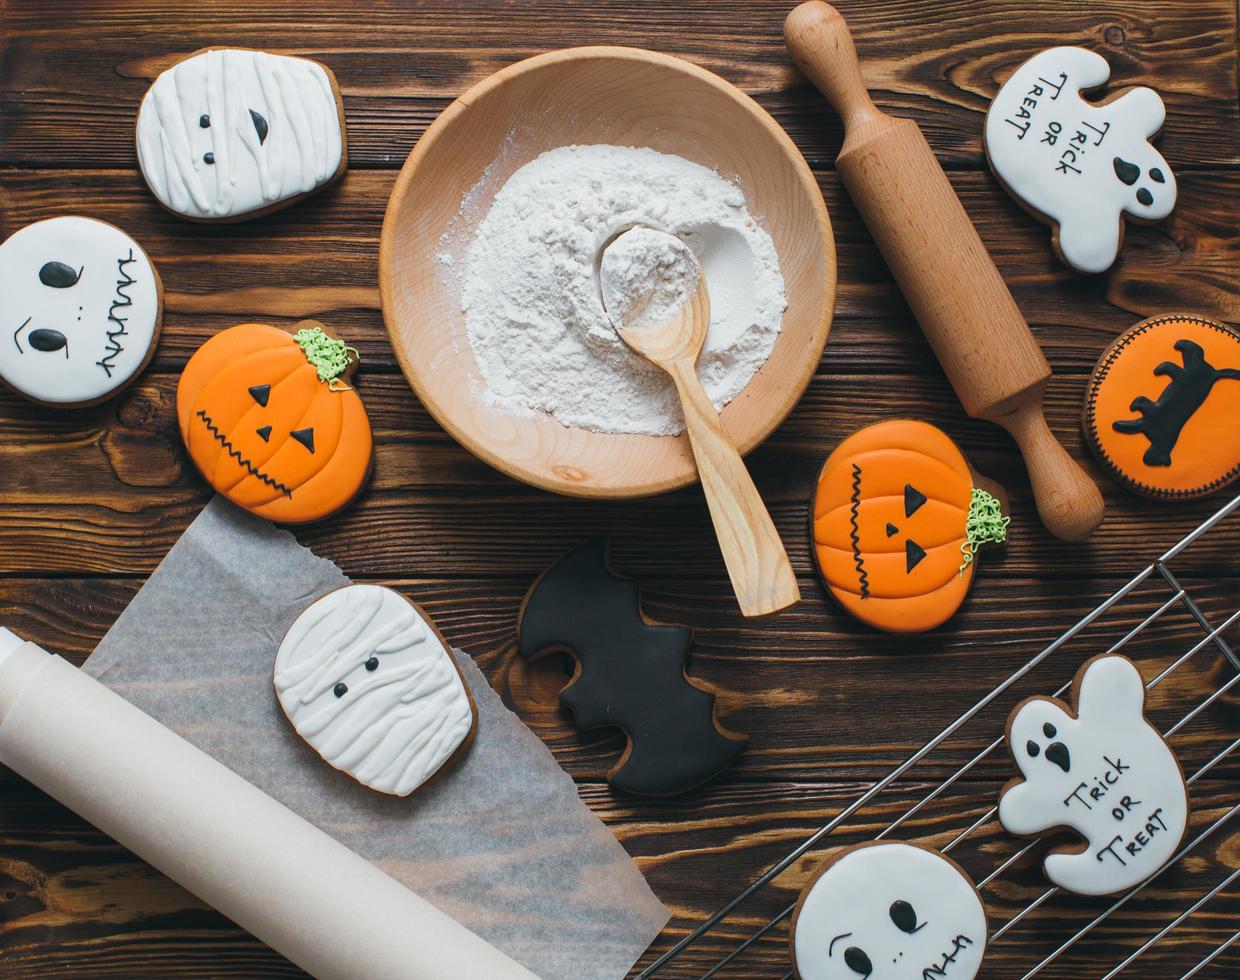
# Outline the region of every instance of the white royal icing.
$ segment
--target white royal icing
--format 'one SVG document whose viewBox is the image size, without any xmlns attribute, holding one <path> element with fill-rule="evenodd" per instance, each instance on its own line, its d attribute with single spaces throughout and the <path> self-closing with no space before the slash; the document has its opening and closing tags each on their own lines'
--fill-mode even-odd
<svg viewBox="0 0 1240 980">
<path fill-rule="evenodd" d="M 435 774 L 469 738 L 475 719 L 468 692 L 448 652 L 415 607 L 394 591 L 374 585 L 352 585 L 330 593 L 307 608 L 292 625 L 277 653 L 273 678 L 279 701 L 296 730 L 326 761 L 376 791 L 406 797 Z"/>
<path fill-rule="evenodd" d="M 1050 853 L 1043 865 L 1049 881 L 1071 892 L 1088 895 L 1105 895 L 1142 883 L 1172 857 L 1183 837 L 1189 811 L 1187 791 L 1177 760 L 1164 740 L 1142 715 L 1145 690 L 1139 670 L 1124 657 L 1110 656 L 1092 660 L 1080 682 L 1076 719 L 1054 700 L 1035 698 L 1018 707 L 1009 725 L 1009 746 L 1024 779 L 1002 793 L 999 820 L 1010 833 L 1027 836 L 1067 826 L 1086 840 L 1079 853 Z"/>
<path fill-rule="evenodd" d="M 1101 55 L 1079 47 L 1056 47 L 1041 52 L 1019 67 L 992 101 L 985 123 L 985 147 L 991 165 L 1004 185 L 1025 205 L 1058 224 L 1057 245 L 1067 264 L 1084 273 L 1104 272 L 1115 260 L 1121 240 L 1121 211 L 1144 221 L 1160 220 L 1172 212 L 1177 194 L 1175 178 L 1165 159 L 1148 141 L 1162 126 L 1166 112 L 1161 98 L 1151 88 L 1137 87 L 1102 105 L 1084 100 L 1079 93 L 1105 84 L 1111 71 Z"/>
<path fill-rule="evenodd" d="M 25 396 L 48 403 L 69 405 L 100 400 L 129 383 L 141 369 L 155 340 L 160 312 L 156 275 L 148 256 L 132 238 L 111 224 L 79 216 L 60 216 L 25 226 L 0 245 L 0 321 L 4 324 L 0 344 L 0 377 Z"/>
<path fill-rule="evenodd" d="M 936 852 L 908 844 L 882 842 L 847 851 L 811 885 L 799 908 L 793 940 L 795 963 L 800 980 L 921 980 L 925 977 L 964 980 L 977 976 L 986 950 L 987 934 L 985 910 L 971 882 L 950 862 Z"/>
<path fill-rule="evenodd" d="M 153 193 L 169 210 L 193 218 L 229 218 L 270 207 L 278 202 L 307 193 L 332 180 L 341 165 L 344 124 L 329 77 L 323 66 L 310 60 L 246 50 L 210 50 L 184 60 L 160 74 L 143 98 L 137 122 L 137 149 L 142 172 Z"/>
</svg>

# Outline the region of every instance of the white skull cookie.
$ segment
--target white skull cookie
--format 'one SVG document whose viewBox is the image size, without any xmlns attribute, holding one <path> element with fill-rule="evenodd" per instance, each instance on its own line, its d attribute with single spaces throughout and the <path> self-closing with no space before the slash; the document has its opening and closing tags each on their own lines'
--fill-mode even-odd
<svg viewBox="0 0 1240 980">
<path fill-rule="evenodd" d="M 129 235 L 108 223 L 80 216 L 62 216 L 40 221 L 18 230 L 0 246 L 0 317 L 6 335 L 0 338 L 0 379 L 31 400 L 61 407 L 85 406 L 103 401 L 132 381 L 148 363 L 157 342 L 161 318 L 161 285 L 147 253 Z"/>
<path fill-rule="evenodd" d="M 794 968 L 800 980 L 922 980 L 926 977 L 969 980 L 978 974 L 987 946 L 986 912 L 973 884 L 956 864 L 937 852 L 911 843 L 874 842 L 843 850 L 822 868 L 803 891 L 794 912 L 790 942 Z"/>
<path fill-rule="evenodd" d="M 1176 182 L 1169 165 L 1149 141 L 1161 128 L 1166 114 L 1162 100 L 1151 88 L 1131 88 L 1100 104 L 1083 99 L 1080 92 L 1098 88 L 1107 82 L 1111 69 L 1098 53 L 1076 47 L 1057 47 L 1039 53 L 1019 67 L 994 98 L 986 117 L 984 142 L 988 160 L 998 179 L 1026 209 L 1055 225 L 1054 247 L 1064 262 L 1081 273 L 1099 273 L 1112 266 L 1122 242 L 1123 215 L 1142 222 L 1158 221 L 1170 214 L 1176 202 Z"/>
<path fill-rule="evenodd" d="M 1005 830 L 1022 837 L 1067 827 L 1085 839 L 1082 845 L 1053 849 L 1045 859 L 1044 870 L 1050 882 L 1071 892 L 1088 895 L 1107 895 L 1144 882 L 1174 855 L 1184 836 L 1189 812 L 1187 790 L 1177 758 L 1143 714 L 1145 688 L 1138 668 L 1124 656 L 1104 655 L 1089 660 L 1076 677 L 1073 695 L 1077 713 L 1057 699 L 1035 697 L 1017 706 L 1008 724 L 1008 747 L 1022 775 L 1004 788 L 998 814 Z"/>
</svg>

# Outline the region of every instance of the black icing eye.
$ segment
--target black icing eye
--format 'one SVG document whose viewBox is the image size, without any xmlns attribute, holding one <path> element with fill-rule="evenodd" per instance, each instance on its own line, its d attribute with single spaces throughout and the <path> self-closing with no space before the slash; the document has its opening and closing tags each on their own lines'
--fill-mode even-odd
<svg viewBox="0 0 1240 980">
<path fill-rule="evenodd" d="M 886 536 L 889 537 L 895 536 L 899 530 L 897 526 L 889 522 L 886 525 Z"/>
<path fill-rule="evenodd" d="M 364 666 L 367 671 L 375 671 L 379 665 L 379 661 L 376 656 L 372 656 L 365 662 Z"/>
<path fill-rule="evenodd" d="M 904 491 L 904 508 L 906 517 L 910 517 L 927 502 L 926 496 L 916 489 L 910 484 L 906 484 Z"/>
<path fill-rule="evenodd" d="M 1150 206 L 1153 202 L 1153 197 L 1151 193 L 1148 189 L 1143 187 L 1137 190 L 1136 196 L 1137 200 L 1144 206 Z"/>
<path fill-rule="evenodd" d="M 1033 740 L 1028 740 L 1026 746 L 1026 750 L 1030 757 L 1037 758 L 1040 754 L 1040 746 Z"/>
<path fill-rule="evenodd" d="M 911 573 L 926 556 L 925 550 L 913 540 L 910 538 L 906 540 L 906 574 Z"/>
<path fill-rule="evenodd" d="M 343 682 L 338 682 L 333 689 L 334 697 L 341 698 L 349 691 L 347 685 Z"/>
<path fill-rule="evenodd" d="M 272 425 L 267 425 L 257 429 L 256 434 L 265 442 L 269 442 L 270 437 L 272 430 Z"/>
<path fill-rule="evenodd" d="M 1131 186 L 1139 179 L 1141 172 L 1139 167 L 1116 156 L 1113 160 L 1113 166 L 1116 176 L 1126 185 Z"/>
<path fill-rule="evenodd" d="M 304 446 L 310 453 L 314 454 L 314 434 L 313 427 L 291 431 L 290 436 Z"/>
<path fill-rule="evenodd" d="M 46 328 L 40 328 L 30 332 L 28 336 L 28 342 L 33 349 L 43 352 L 54 352 L 65 348 L 67 344 L 67 339 L 63 333 L 57 330 Z"/>
<path fill-rule="evenodd" d="M 917 932 L 920 927 L 917 924 L 917 915 L 912 905 L 904 900 L 897 900 L 890 906 L 889 913 L 892 922 L 902 931 L 909 934 Z"/>
<path fill-rule="evenodd" d="M 264 143 L 268 135 L 269 129 L 268 121 L 259 113 L 252 109 L 249 109 L 250 115 L 261 145 Z"/>
<path fill-rule="evenodd" d="M 270 395 L 270 385 L 257 385 L 249 388 L 248 391 L 252 398 L 262 407 L 266 407 L 268 403 Z"/>
<path fill-rule="evenodd" d="M 1161 170 L 1155 167 L 1150 169 L 1148 172 L 1150 178 L 1157 183 L 1165 183 L 1165 178 Z"/>
<path fill-rule="evenodd" d="M 39 272 L 39 279 L 44 285 L 55 288 L 67 288 L 76 285 L 84 268 L 75 271 L 71 266 L 59 261 L 49 261 L 42 266 Z"/>
<path fill-rule="evenodd" d="M 1044 735 L 1049 738 L 1055 737 L 1057 733 L 1057 729 L 1051 723 L 1045 723 L 1043 727 Z"/>
<path fill-rule="evenodd" d="M 846 949 L 844 955 L 844 960 L 847 966 L 855 972 L 865 977 L 869 977 L 874 970 L 867 954 L 860 948 L 853 946 Z"/>
<path fill-rule="evenodd" d="M 209 152 L 204 153 L 203 159 L 205 164 L 212 165 L 215 163 L 215 158 L 213 152 L 207 151 Z"/>
<path fill-rule="evenodd" d="M 204 113 L 200 116 L 199 123 L 200 128 L 206 129 L 210 127 L 210 119 L 209 115 Z"/>
</svg>

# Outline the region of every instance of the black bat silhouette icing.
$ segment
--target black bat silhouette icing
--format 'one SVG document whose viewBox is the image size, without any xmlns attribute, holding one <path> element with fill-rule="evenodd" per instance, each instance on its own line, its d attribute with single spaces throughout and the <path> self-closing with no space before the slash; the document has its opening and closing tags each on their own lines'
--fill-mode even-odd
<svg viewBox="0 0 1240 980">
<path fill-rule="evenodd" d="M 684 672 L 692 642 L 691 629 L 648 622 L 641 612 L 638 583 L 616 575 L 608 564 L 606 539 L 596 537 L 561 558 L 533 584 L 525 598 L 519 618 L 519 652 L 527 661 L 559 649 L 573 654 L 578 669 L 560 695 L 581 731 L 609 725 L 624 730 L 629 746 L 608 775 L 612 786 L 639 795 L 671 795 L 699 786 L 732 762 L 745 746 L 746 738 L 721 728 L 715 716 L 715 695 L 692 684 Z"/>
</svg>

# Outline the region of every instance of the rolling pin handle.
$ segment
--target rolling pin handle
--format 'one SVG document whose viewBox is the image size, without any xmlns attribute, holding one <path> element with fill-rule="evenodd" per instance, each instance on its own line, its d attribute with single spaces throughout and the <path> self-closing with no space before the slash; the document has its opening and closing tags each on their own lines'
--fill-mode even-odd
<svg viewBox="0 0 1240 980">
<path fill-rule="evenodd" d="M 880 118 L 882 114 L 872 102 L 862 77 L 854 43 L 844 18 L 835 8 L 820 0 L 808 0 L 791 11 L 785 19 L 784 32 L 786 45 L 795 63 L 814 85 L 827 97 L 844 121 L 846 129 Z"/>
<path fill-rule="evenodd" d="M 1065 541 L 1076 542 L 1088 538 L 1101 522 L 1104 514 L 1104 503 L 1097 485 L 1063 447 L 1047 426 L 1039 399 L 1029 401 L 1010 415 L 991 419 L 1006 428 L 1016 441 L 1027 466 L 1038 512 L 1044 524 L 1053 535 Z"/>
</svg>

